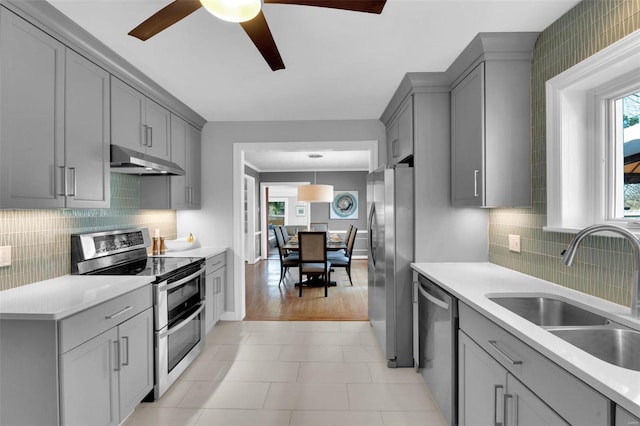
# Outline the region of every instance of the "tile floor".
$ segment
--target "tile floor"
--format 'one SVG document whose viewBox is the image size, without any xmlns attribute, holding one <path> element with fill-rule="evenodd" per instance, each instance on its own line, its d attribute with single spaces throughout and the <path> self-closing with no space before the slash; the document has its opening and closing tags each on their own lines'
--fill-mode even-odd
<svg viewBox="0 0 640 426">
<path fill-rule="evenodd" d="M 218 323 L 207 337 L 206 349 L 161 399 L 152 403 L 141 403 L 123 426 L 193 425 L 198 426 L 326 426 L 440 426 L 446 425 L 421 377 L 410 368 L 389 369 L 368 322 L 325 322 L 246 321 Z"/>
</svg>

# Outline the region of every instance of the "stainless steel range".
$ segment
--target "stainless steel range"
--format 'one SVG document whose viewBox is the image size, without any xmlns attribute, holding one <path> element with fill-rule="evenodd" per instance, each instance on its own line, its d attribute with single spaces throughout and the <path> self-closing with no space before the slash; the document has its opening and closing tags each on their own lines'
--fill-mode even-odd
<svg viewBox="0 0 640 426">
<path fill-rule="evenodd" d="M 159 257 L 147 256 L 146 248 L 152 244 L 147 228 L 133 228 L 96 233 L 75 234 L 71 236 L 71 268 L 73 274 L 102 275 L 135 275 L 154 276 L 154 304 L 155 384 L 153 394 L 154 399 L 158 398 L 168 389 L 204 348 L 205 340 L 205 258 L 185 257 Z"/>
</svg>

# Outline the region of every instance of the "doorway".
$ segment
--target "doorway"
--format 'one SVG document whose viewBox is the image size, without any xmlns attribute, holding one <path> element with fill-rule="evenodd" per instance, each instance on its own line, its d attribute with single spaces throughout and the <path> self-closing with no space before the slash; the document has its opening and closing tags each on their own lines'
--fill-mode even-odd
<svg viewBox="0 0 640 426">
<path fill-rule="evenodd" d="M 243 226 L 244 198 L 243 194 L 244 188 L 245 152 L 293 151 L 308 152 L 363 150 L 369 151 L 369 172 L 378 166 L 378 140 L 369 140 L 365 141 L 304 142 L 303 142 L 272 142 L 234 143 L 233 150 L 233 191 L 235 195 L 233 199 L 233 227 L 234 231 L 233 252 L 240 254 L 241 259 L 245 251 L 245 238 Z M 234 279 L 233 290 L 233 319 L 242 320 L 246 314 L 245 298 L 246 294 L 245 269 L 245 262 L 239 261 L 233 261 L 233 275 Z"/>
</svg>

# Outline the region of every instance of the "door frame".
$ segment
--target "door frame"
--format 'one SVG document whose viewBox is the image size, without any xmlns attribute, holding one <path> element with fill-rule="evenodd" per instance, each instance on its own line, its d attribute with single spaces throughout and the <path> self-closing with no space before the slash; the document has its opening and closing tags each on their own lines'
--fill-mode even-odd
<svg viewBox="0 0 640 426">
<path fill-rule="evenodd" d="M 233 252 L 239 261 L 238 257 L 243 258 L 245 251 L 243 221 L 243 191 L 245 159 L 245 152 L 280 151 L 290 150 L 319 152 L 331 150 L 343 151 L 348 150 L 369 150 L 369 168 L 372 172 L 378 165 L 378 140 L 367 140 L 362 141 L 305 142 L 234 142 L 233 147 L 233 177 L 232 181 L 233 189 Z M 228 312 L 224 319 L 229 320 L 243 320 L 246 314 L 245 297 L 245 262 L 233 261 L 233 296 L 234 306 L 232 312 Z"/>
</svg>

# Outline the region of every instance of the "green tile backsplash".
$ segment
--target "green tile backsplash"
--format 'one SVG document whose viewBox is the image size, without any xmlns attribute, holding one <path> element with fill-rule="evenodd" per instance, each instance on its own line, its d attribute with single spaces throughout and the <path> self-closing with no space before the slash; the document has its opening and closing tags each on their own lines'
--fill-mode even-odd
<svg viewBox="0 0 640 426">
<path fill-rule="evenodd" d="M 622 239 L 609 237 L 588 237 L 581 246 L 574 267 L 566 267 L 560 264 L 561 253 L 574 235 L 542 231 L 542 227 L 546 225 L 546 164 L 545 81 L 627 35 L 640 29 L 640 0 L 584 0 L 541 33 L 533 53 L 532 64 L 532 209 L 491 209 L 489 216 L 489 258 L 491 262 L 574 289 L 624 305 L 630 305 L 633 261 L 628 243 Z M 520 234 L 522 253 L 513 253 L 508 250 L 508 234 Z"/>
<path fill-rule="evenodd" d="M 111 173 L 111 208 L 107 209 L 6 210 L 0 210 L 0 246 L 12 245 L 12 266 L 0 268 L 0 291 L 39 281 L 57 277 L 70 273 L 70 235 L 74 233 L 98 231 L 129 227 L 145 226 L 151 229 L 159 228 L 165 237 L 171 239 L 176 238 L 176 214 L 174 210 L 140 210 L 139 205 L 139 177 L 135 176 Z"/>
</svg>

